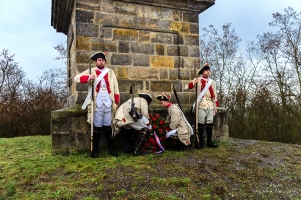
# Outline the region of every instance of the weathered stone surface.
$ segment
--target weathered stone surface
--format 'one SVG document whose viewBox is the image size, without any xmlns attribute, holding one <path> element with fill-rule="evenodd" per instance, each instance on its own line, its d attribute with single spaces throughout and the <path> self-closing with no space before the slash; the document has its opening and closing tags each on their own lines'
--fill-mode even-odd
<svg viewBox="0 0 301 200">
<path fill-rule="evenodd" d="M 129 42 L 119 41 L 118 49 L 118 53 L 129 53 L 130 51 L 130 43 Z"/>
<path fill-rule="evenodd" d="M 160 55 L 164 56 L 165 54 L 165 45 L 160 44 L 156 44 L 155 49 L 156 55 Z"/>
<path fill-rule="evenodd" d="M 113 39 L 116 40 L 131 41 L 131 42 L 138 41 L 138 31 L 134 30 L 124 29 L 114 29 L 113 32 Z"/>
<path fill-rule="evenodd" d="M 138 96 L 138 93 L 143 90 L 143 81 L 131 80 L 120 80 L 118 81 L 119 89 L 123 91 L 125 92 L 123 93 L 129 93 L 131 85 L 132 87 L 133 85 L 133 90 L 134 96 Z M 126 101 L 128 99 L 127 97 Z"/>
<path fill-rule="evenodd" d="M 74 77 L 77 73 L 81 73 L 86 70 L 89 69 L 89 64 L 77 64 L 75 68 L 76 70 L 74 73 Z M 89 63 L 89 60 L 87 60 L 86 63 Z M 93 64 L 90 66 L 94 67 Z"/>
<path fill-rule="evenodd" d="M 113 52 L 117 52 L 117 43 L 113 41 L 103 39 L 95 38 L 91 38 L 91 50 L 96 51 L 102 51 Z"/>
<path fill-rule="evenodd" d="M 116 2 L 115 5 L 115 13 L 125 15 L 129 15 L 136 16 L 137 14 L 137 5 L 133 4 L 124 3 L 120 2 Z"/>
<path fill-rule="evenodd" d="M 177 36 L 177 40 L 175 44 L 179 45 L 183 45 L 184 43 L 184 35 L 182 34 L 178 34 Z"/>
<path fill-rule="evenodd" d="M 122 79 L 129 79 L 128 73 L 127 72 L 127 68 L 125 67 L 117 67 L 113 69 L 114 72 L 118 80 L 118 81 Z"/>
<path fill-rule="evenodd" d="M 87 24 L 83 23 L 77 23 L 76 28 L 76 32 L 77 36 L 82 36 L 93 37 L 97 37 L 98 35 L 98 29 L 99 29 L 98 25 Z"/>
<path fill-rule="evenodd" d="M 90 37 L 82 37 L 80 36 L 76 38 L 76 46 L 77 50 L 88 50 L 86 51 L 90 50 Z"/>
<path fill-rule="evenodd" d="M 184 57 L 182 58 L 183 62 L 183 67 L 186 68 L 194 68 L 195 66 L 196 63 L 197 65 L 197 58 L 190 58 Z"/>
<path fill-rule="evenodd" d="M 182 11 L 180 10 L 175 9 L 177 10 L 173 10 L 173 20 L 176 21 L 181 21 L 182 19 Z"/>
<path fill-rule="evenodd" d="M 150 85 L 150 90 L 154 92 L 171 92 L 171 82 L 169 81 L 152 81 Z"/>
<path fill-rule="evenodd" d="M 162 43 L 169 44 L 173 44 L 173 34 L 169 34 L 157 33 L 151 32 L 150 38 L 151 36 L 151 42 L 156 43 Z"/>
<path fill-rule="evenodd" d="M 186 46 L 179 46 L 179 50 L 180 56 L 188 57 L 188 47 Z"/>
<path fill-rule="evenodd" d="M 179 54 L 179 50 L 178 46 L 167 46 L 167 56 L 178 56 Z"/>
<path fill-rule="evenodd" d="M 200 13 L 185 11 L 183 11 L 183 21 L 193 23 L 198 23 L 198 14 Z"/>
<path fill-rule="evenodd" d="M 95 24 L 100 25 L 102 25 L 106 27 L 105 25 L 116 24 L 116 17 L 109 14 L 108 13 L 96 12 L 95 15 Z"/>
<path fill-rule="evenodd" d="M 190 46 L 189 49 L 189 56 L 191 57 L 195 57 L 199 58 L 200 53 L 200 49 L 199 46 Z"/>
<path fill-rule="evenodd" d="M 79 106 L 75 106 L 75 107 L 54 111 L 51 114 L 52 122 L 51 126 L 52 140 L 52 151 L 54 154 L 69 153 L 77 152 L 82 150 L 86 150 L 89 146 L 89 137 L 84 137 L 89 134 L 88 127 L 86 123 L 86 112 L 82 110 Z"/>
<path fill-rule="evenodd" d="M 141 54 L 134 54 L 134 61 L 133 66 L 140 66 L 149 67 L 150 65 L 149 59 L 149 55 Z"/>
<path fill-rule="evenodd" d="M 148 42 L 149 44 L 150 40 L 150 32 L 146 31 L 139 31 L 139 42 Z"/>
<path fill-rule="evenodd" d="M 154 54 L 154 44 L 142 43 L 131 43 L 131 51 L 132 53 L 147 54 L 152 54 L 150 55 Z"/>
<path fill-rule="evenodd" d="M 188 69 L 173 69 L 169 70 L 169 76 L 170 80 L 189 80 L 190 78 L 190 70 Z"/>
<path fill-rule="evenodd" d="M 91 23 L 91 25 L 94 21 L 94 12 L 83 10 L 78 10 L 77 8 L 76 13 L 76 20 L 77 22 L 86 23 Z"/>
<path fill-rule="evenodd" d="M 76 91 L 86 91 L 84 92 L 88 91 L 88 84 L 86 83 L 82 84 L 78 83 L 76 83 Z"/>
<path fill-rule="evenodd" d="M 99 5 L 99 0 L 77 0 L 77 3 L 87 4 L 92 5 Z"/>
<path fill-rule="evenodd" d="M 170 30 L 178 32 L 187 33 L 189 33 L 190 29 L 190 27 L 189 23 L 180 22 L 178 21 L 173 21 L 175 22 L 171 22 L 170 25 Z"/>
<path fill-rule="evenodd" d="M 172 84 L 172 89 L 174 87 L 177 93 L 182 92 L 183 92 L 182 82 L 178 81 L 173 81 L 171 82 Z"/>
<path fill-rule="evenodd" d="M 89 63 L 90 57 L 89 53 L 85 51 L 76 51 L 76 62 L 79 63 Z"/>
<path fill-rule="evenodd" d="M 159 69 L 155 69 L 144 67 L 131 67 L 127 70 L 129 71 L 129 76 L 131 80 L 158 80 L 158 77 Z"/>
<path fill-rule="evenodd" d="M 132 56 L 128 54 L 121 54 L 113 53 L 111 57 L 111 64 L 114 65 L 132 65 Z"/>
<path fill-rule="evenodd" d="M 105 27 L 101 27 L 100 30 L 100 38 L 106 39 L 110 39 L 111 40 L 113 36 L 113 33 L 112 28 Z"/>
<path fill-rule="evenodd" d="M 101 5 L 101 11 L 108 13 L 114 13 L 115 11 L 115 6 L 114 5 L 111 1 L 108 3 L 103 2 Z"/>
<path fill-rule="evenodd" d="M 186 36 L 185 37 L 185 45 L 190 45 L 199 46 L 199 36 L 197 35 L 188 35 Z"/>
<path fill-rule="evenodd" d="M 88 90 L 84 91 L 78 91 L 78 94 L 76 104 L 82 105 L 84 101 L 86 98 L 88 91 Z"/>
<path fill-rule="evenodd" d="M 173 57 L 161 56 L 151 56 L 150 61 L 150 66 L 153 68 L 174 68 L 174 59 Z"/>
<path fill-rule="evenodd" d="M 160 69 L 159 72 L 159 79 L 162 80 L 168 80 L 169 78 L 169 70 L 167 69 Z"/>
<path fill-rule="evenodd" d="M 77 1 L 76 3 L 76 7 L 77 9 L 92 10 L 98 10 L 100 9 L 99 2 L 95 3 L 81 2 Z"/>
<path fill-rule="evenodd" d="M 182 58 L 177 56 L 178 57 L 174 57 L 174 68 L 183 68 L 181 60 L 182 60 Z"/>
<path fill-rule="evenodd" d="M 170 29 L 171 25 L 171 21 L 167 20 L 158 20 L 158 29 L 162 30 L 162 31 L 167 33 L 170 32 L 175 32 L 175 31 Z"/>
<path fill-rule="evenodd" d="M 192 24 L 190 24 L 190 33 L 193 34 L 199 34 L 199 25 L 196 23 Z"/>
</svg>

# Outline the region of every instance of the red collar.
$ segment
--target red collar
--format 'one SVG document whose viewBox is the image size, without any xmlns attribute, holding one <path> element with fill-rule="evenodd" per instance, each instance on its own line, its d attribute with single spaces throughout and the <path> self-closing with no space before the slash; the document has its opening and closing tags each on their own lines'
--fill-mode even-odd
<svg viewBox="0 0 301 200">
<path fill-rule="evenodd" d="M 167 106 L 167 108 L 170 108 L 172 105 L 172 103 L 169 103 Z"/>
</svg>

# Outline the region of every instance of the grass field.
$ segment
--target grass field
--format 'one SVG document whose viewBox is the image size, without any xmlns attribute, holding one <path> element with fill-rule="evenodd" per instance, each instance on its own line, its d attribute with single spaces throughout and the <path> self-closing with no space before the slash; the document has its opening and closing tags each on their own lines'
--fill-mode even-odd
<svg viewBox="0 0 301 200">
<path fill-rule="evenodd" d="M 301 199 L 301 146 L 288 144 L 249 140 L 231 139 L 227 142 L 218 144 L 220 148 L 199 150 L 191 148 L 184 152 L 169 150 L 160 155 L 152 154 L 145 156 L 137 156 L 120 153 L 119 157 L 109 156 L 106 150 L 101 152 L 100 158 L 91 159 L 88 152 L 69 155 L 52 155 L 51 148 L 51 136 L 31 136 L 30 137 L 6 138 L 0 138 L 0 199 L 83 199 L 87 200 L 102 199 L 238 199 Z"/>
</svg>

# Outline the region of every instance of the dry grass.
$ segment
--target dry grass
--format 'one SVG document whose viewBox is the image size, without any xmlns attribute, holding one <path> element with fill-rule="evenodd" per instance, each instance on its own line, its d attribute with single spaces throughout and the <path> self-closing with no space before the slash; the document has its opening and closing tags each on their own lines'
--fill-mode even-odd
<svg viewBox="0 0 301 200">
<path fill-rule="evenodd" d="M 51 151 L 51 136 L 32 136 L 6 139 L 0 139 L 0 199 L 140 199 L 301 199 L 301 146 L 296 145 L 249 140 L 242 140 L 230 139 L 225 143 L 221 143 L 219 148 L 199 150 L 191 148 L 184 152 L 169 150 L 160 155 L 152 154 L 145 156 L 135 156 L 121 153 L 118 158 L 109 156 L 106 151 L 101 152 L 100 158 L 92 160 L 87 152 L 74 155 L 64 155 L 52 156 Z"/>
</svg>

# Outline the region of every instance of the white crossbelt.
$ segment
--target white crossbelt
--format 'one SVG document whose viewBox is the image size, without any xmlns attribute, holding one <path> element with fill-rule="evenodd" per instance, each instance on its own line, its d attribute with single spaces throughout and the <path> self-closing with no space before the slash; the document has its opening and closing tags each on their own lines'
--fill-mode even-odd
<svg viewBox="0 0 301 200">
<path fill-rule="evenodd" d="M 107 68 L 105 68 L 102 72 L 97 78 L 94 82 L 93 88 L 95 91 L 97 84 L 98 86 L 98 84 L 103 78 L 107 73 L 110 70 Z M 85 110 L 87 106 L 90 99 L 91 99 L 92 91 L 92 86 L 89 86 L 89 90 L 86 98 L 82 106 L 82 109 Z"/>
<path fill-rule="evenodd" d="M 207 83 L 205 87 L 198 96 L 197 98 L 198 100 L 198 103 L 204 95 L 206 93 L 210 86 L 212 82 L 212 79 L 209 78 Z M 193 112 L 195 109 L 195 103 L 194 101 L 193 108 Z"/>
<path fill-rule="evenodd" d="M 172 105 L 170 109 L 169 108 L 169 113 L 172 107 L 173 108 L 174 107 L 179 109 L 184 119 L 184 121 L 185 121 L 187 126 L 189 127 L 191 135 L 194 135 L 193 129 L 190 124 L 187 120 L 184 114 L 180 108 L 178 106 Z"/>
</svg>

